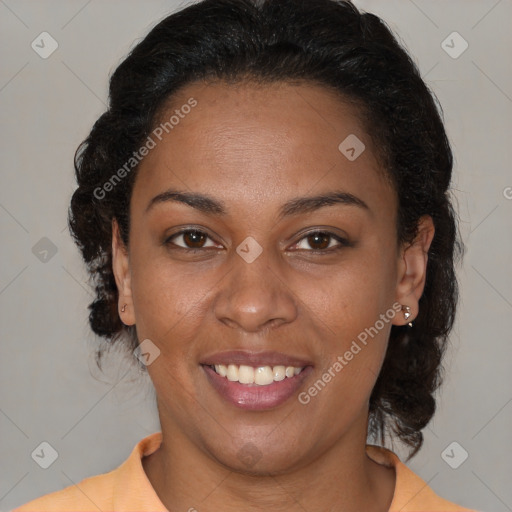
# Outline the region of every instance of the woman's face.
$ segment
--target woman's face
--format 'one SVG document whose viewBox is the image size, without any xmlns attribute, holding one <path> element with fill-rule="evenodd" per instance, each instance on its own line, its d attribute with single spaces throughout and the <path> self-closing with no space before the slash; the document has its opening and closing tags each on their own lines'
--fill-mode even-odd
<svg viewBox="0 0 512 512">
<path fill-rule="evenodd" d="M 119 249 L 119 240 L 114 237 L 114 262 L 121 303 L 129 303 L 121 317 L 126 324 L 136 324 L 139 341 L 150 339 L 148 370 L 157 392 L 160 419 L 165 442 L 206 456 L 238 471 L 279 472 L 306 465 L 339 444 L 365 442 L 369 398 L 384 358 L 391 324 L 405 324 L 396 302 L 414 305 L 422 284 L 412 270 L 427 261 L 410 256 L 410 266 L 396 239 L 397 201 L 393 190 L 383 177 L 377 154 L 357 117 L 357 111 L 320 86 L 278 84 L 265 86 L 216 84 L 191 84 L 174 97 L 173 106 L 162 118 L 164 122 L 175 116 L 167 128 L 152 133 L 155 144 L 140 165 L 131 200 L 128 255 Z M 233 365 L 215 372 L 209 365 Z M 317 196 L 333 196 L 322 202 Z"/>
</svg>

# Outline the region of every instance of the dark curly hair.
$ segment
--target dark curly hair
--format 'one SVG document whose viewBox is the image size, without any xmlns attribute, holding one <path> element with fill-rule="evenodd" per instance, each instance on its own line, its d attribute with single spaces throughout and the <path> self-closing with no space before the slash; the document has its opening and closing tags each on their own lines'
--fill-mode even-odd
<svg viewBox="0 0 512 512">
<path fill-rule="evenodd" d="M 68 221 L 72 235 L 81 251 L 96 291 L 96 298 L 90 305 L 89 321 L 93 331 L 108 342 L 134 350 L 138 344 L 135 327 L 122 324 L 117 309 L 118 293 L 112 269 L 112 219 L 118 219 L 122 241 L 128 246 L 130 199 L 137 166 L 102 198 L 98 191 L 132 156 L 152 131 L 174 93 L 191 82 L 222 80 L 232 82 L 252 80 L 264 84 L 275 82 L 298 82 L 320 84 L 356 106 L 366 130 L 380 154 L 383 172 L 393 185 L 398 197 L 397 244 L 409 243 L 416 237 L 420 216 L 431 215 L 436 232 L 429 250 L 425 288 L 419 303 L 419 313 L 412 327 L 392 326 L 387 354 L 370 399 L 369 433 L 384 443 L 386 436 L 397 437 L 411 448 L 409 458 L 417 452 L 423 443 L 422 431 L 435 412 L 435 392 L 441 381 L 441 360 L 454 320 L 458 296 L 458 286 L 454 265 L 464 251 L 449 193 L 453 159 L 436 98 L 423 81 L 415 64 L 384 22 L 373 14 L 361 12 L 347 0 L 203 0 L 178 11 L 159 22 L 116 69 L 110 80 L 108 109 L 95 123 L 89 135 L 75 153 L 75 168 L 78 187 L 72 196 Z M 97 350 L 96 360 L 100 369 L 103 350 Z"/>
</svg>

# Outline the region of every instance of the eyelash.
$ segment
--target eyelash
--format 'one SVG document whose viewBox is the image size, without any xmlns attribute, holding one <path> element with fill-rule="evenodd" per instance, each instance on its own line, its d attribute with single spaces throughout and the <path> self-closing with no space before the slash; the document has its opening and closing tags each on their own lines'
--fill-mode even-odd
<svg viewBox="0 0 512 512">
<path fill-rule="evenodd" d="M 340 244 L 337 246 L 324 249 L 316 249 L 306 250 L 306 252 L 310 252 L 316 254 L 329 254 L 340 250 L 346 247 L 350 247 L 351 243 L 346 239 L 329 231 L 318 230 L 305 233 L 300 240 L 293 245 L 296 245 L 305 239 L 313 235 L 324 235 L 331 239 L 335 240 Z M 178 246 L 171 241 L 181 235 L 188 233 L 195 233 L 199 235 L 204 235 L 211 240 L 207 233 L 201 230 L 188 228 L 180 231 L 167 238 L 163 243 L 167 246 L 171 246 L 171 248 L 187 252 L 188 253 L 196 253 L 209 249 L 207 248 L 190 248 Z"/>
</svg>

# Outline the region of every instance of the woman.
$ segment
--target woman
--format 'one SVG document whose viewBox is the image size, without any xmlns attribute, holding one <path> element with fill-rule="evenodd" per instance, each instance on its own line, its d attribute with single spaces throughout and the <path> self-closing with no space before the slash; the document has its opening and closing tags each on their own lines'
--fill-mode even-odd
<svg viewBox="0 0 512 512">
<path fill-rule="evenodd" d="M 361 12 L 343 0 L 202 0 L 164 19 L 139 43 L 111 77 L 109 109 L 98 120 L 75 158 L 78 183 L 69 212 L 70 227 L 96 285 L 96 300 L 90 305 L 90 324 L 95 333 L 134 352 L 138 364 L 149 373 L 156 390 L 161 430 L 141 440 L 121 467 L 30 502 L 16 511 L 48 510 L 331 511 L 468 511 L 439 497 L 391 451 L 366 441 L 402 440 L 413 456 L 422 446 L 422 430 L 434 415 L 441 360 L 456 311 L 457 289 L 454 265 L 462 250 L 449 193 L 453 157 L 436 104 L 413 63 L 378 16 Z"/>
</svg>

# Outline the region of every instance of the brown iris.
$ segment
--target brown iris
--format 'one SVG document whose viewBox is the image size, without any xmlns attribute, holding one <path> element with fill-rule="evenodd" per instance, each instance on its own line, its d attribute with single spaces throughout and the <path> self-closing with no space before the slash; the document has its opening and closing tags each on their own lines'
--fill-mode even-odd
<svg viewBox="0 0 512 512">
<path fill-rule="evenodd" d="M 206 240 L 207 236 L 206 234 L 199 231 L 188 231 L 183 233 L 183 239 L 188 247 L 193 248 L 201 248 Z"/>
<path fill-rule="evenodd" d="M 313 249 L 324 249 L 328 247 L 331 236 L 329 234 L 323 233 L 317 232 L 319 233 L 314 233 L 307 236 L 307 238 L 308 242 Z M 320 247 L 314 245 L 319 243 L 319 241 L 323 241 L 320 243 Z"/>
</svg>

